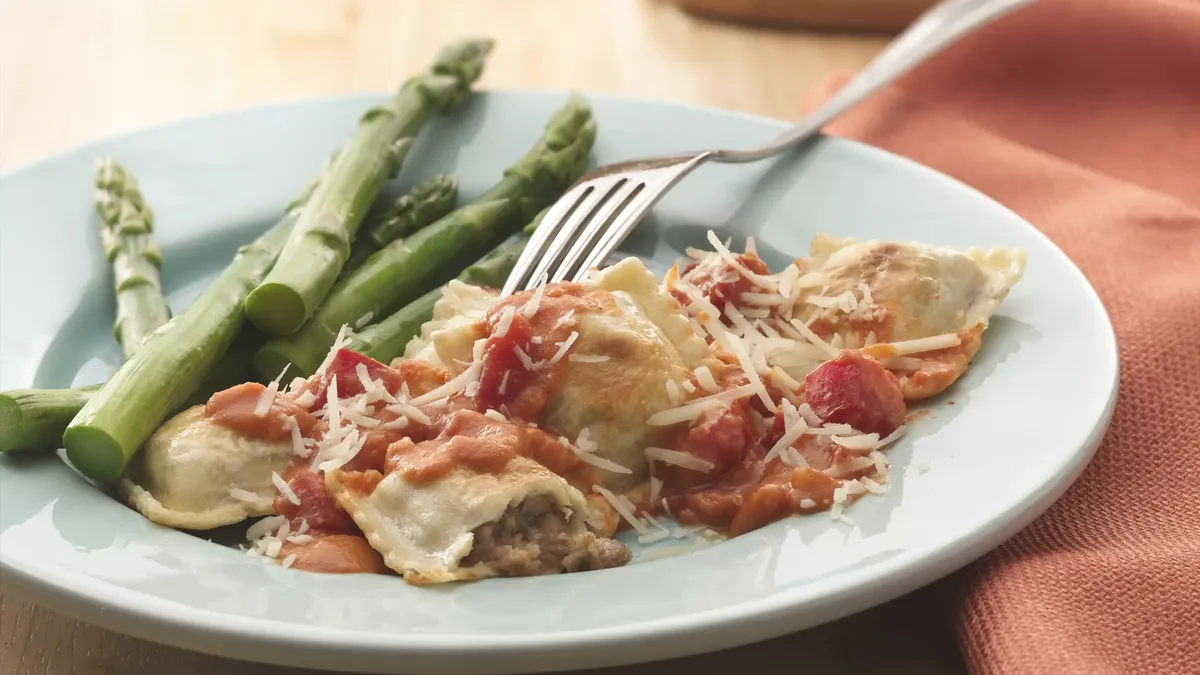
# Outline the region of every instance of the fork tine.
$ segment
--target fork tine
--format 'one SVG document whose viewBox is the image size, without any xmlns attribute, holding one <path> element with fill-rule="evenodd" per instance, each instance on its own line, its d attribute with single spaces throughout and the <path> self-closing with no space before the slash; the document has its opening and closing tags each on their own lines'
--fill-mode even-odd
<svg viewBox="0 0 1200 675">
<path fill-rule="evenodd" d="M 582 195 L 584 186 L 577 185 L 564 194 L 550 209 L 543 218 L 542 223 L 534 232 L 505 283 L 500 298 L 510 295 L 518 288 L 523 288 L 531 277 L 530 273 L 540 259 L 545 248 L 559 228 L 577 205 Z"/>
<path fill-rule="evenodd" d="M 577 239 L 583 229 L 591 223 L 596 210 L 604 206 L 612 193 L 625 180 L 622 176 L 597 178 L 579 186 L 584 189 L 576 207 L 556 229 L 556 235 L 542 255 L 525 285 L 526 290 L 539 284 L 544 275 L 549 276 L 558 266 L 558 262 L 562 255 Z"/>
<path fill-rule="evenodd" d="M 581 281 L 591 267 L 599 267 L 662 196 L 681 179 L 709 159 L 710 153 L 702 153 L 682 163 L 669 165 L 640 173 L 645 176 L 643 189 L 638 193 L 612 217 L 612 221 L 572 278 L 573 281 Z"/>
<path fill-rule="evenodd" d="M 626 206 L 627 202 L 645 186 L 643 182 L 623 177 L 611 193 L 609 198 L 593 215 L 586 228 L 579 236 L 571 249 L 550 278 L 551 283 L 558 282 L 572 277 L 578 264 L 592 249 L 614 215 Z"/>
<path fill-rule="evenodd" d="M 572 281 L 582 281 L 590 268 L 600 267 L 612 252 L 618 247 L 633 228 L 659 199 L 669 185 L 665 186 L 657 182 L 648 184 L 643 183 L 644 187 L 616 214 L 608 228 L 604 232 L 600 239 L 591 249 L 582 263 L 571 277 Z"/>
</svg>

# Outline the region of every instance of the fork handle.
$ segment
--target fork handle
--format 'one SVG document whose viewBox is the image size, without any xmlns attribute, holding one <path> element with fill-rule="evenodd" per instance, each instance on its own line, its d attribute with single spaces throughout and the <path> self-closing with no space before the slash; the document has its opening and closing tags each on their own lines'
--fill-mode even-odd
<svg viewBox="0 0 1200 675">
<path fill-rule="evenodd" d="M 726 150 L 712 152 L 709 158 L 715 161 L 730 163 L 751 162 L 770 157 L 799 145 L 819 133 L 822 128 L 849 108 L 903 75 L 919 64 L 967 34 L 1011 11 L 1033 3 L 1036 0 L 947 0 L 928 10 L 884 49 L 874 60 L 823 104 L 765 147 L 751 150 Z"/>
</svg>

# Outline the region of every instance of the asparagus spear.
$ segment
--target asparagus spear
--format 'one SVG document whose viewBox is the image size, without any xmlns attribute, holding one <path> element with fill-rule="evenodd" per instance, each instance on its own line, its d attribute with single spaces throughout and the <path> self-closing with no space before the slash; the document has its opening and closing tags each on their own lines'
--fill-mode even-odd
<svg viewBox="0 0 1200 675">
<path fill-rule="evenodd" d="M 295 223 L 295 219 L 289 215 L 251 244 L 241 247 L 233 261 L 208 289 L 183 312 L 150 336 L 141 349 L 119 369 L 83 407 L 67 427 L 62 437 L 69 460 L 83 473 L 92 479 L 107 481 L 118 477 L 129 460 L 169 413 L 183 403 L 236 338 L 244 323 L 244 302 L 247 294 L 267 275 Z"/>
<path fill-rule="evenodd" d="M 440 174 L 417 185 L 407 194 L 399 198 L 373 223 L 364 222 L 364 230 L 353 243 L 350 256 L 342 272 L 343 276 L 358 268 L 371 254 L 395 240 L 410 235 L 452 212 L 457 195 L 458 184 L 454 177 L 448 174 Z"/>
<path fill-rule="evenodd" d="M 421 326 L 432 318 L 435 304 L 442 296 L 446 286 L 442 286 L 423 295 L 382 321 L 353 336 L 348 348 L 361 353 L 383 363 L 388 363 L 403 354 L 409 341 L 420 332 Z M 503 244 L 467 268 L 456 278 L 460 281 L 478 286 L 497 287 L 502 286 L 528 241 L 527 236 Z"/>
<path fill-rule="evenodd" d="M 340 279 L 312 320 L 294 335 L 269 341 L 255 356 L 255 367 L 258 373 L 276 373 L 290 363 L 299 375 L 309 375 L 319 366 L 344 323 L 358 328 L 363 317 L 386 317 L 448 279 L 470 261 L 510 235 L 537 212 L 551 203 L 580 174 L 595 139 L 595 123 L 588 105 L 580 96 L 572 96 L 547 123 L 544 134 L 527 154 L 508 168 L 498 183 L 474 201 L 406 239 L 394 241 L 368 258 L 360 268 Z"/>
<path fill-rule="evenodd" d="M 117 312 L 113 334 L 122 346 L 125 358 L 129 358 L 141 345 L 146 337 L 170 318 L 170 312 L 162 292 L 160 280 L 161 253 L 150 237 L 153 227 L 153 214 L 140 193 L 136 179 L 127 169 L 110 158 L 102 158 L 97 161 L 95 176 L 96 189 L 96 208 L 101 220 L 101 240 L 107 259 L 113 270 Z"/>
<path fill-rule="evenodd" d="M 427 73 L 409 79 L 388 102 L 367 112 L 350 140 L 307 203 L 275 267 L 247 299 L 246 310 L 251 323 L 270 335 L 288 335 L 299 329 L 328 294 L 350 254 L 350 245 L 364 216 L 385 181 L 397 173 L 414 136 L 433 112 L 449 112 L 462 100 L 483 69 L 483 62 L 492 47 L 491 40 L 462 40 L 443 48 Z"/>
<path fill-rule="evenodd" d="M 51 450 L 60 447 L 63 431 L 71 420 L 101 386 L 95 385 L 90 387 L 60 390 L 46 389 L 33 389 L 13 390 L 0 393 L 0 452 Z"/>
<path fill-rule="evenodd" d="M 0 392 L 0 452 L 52 452 L 61 447 L 64 431 L 75 416 L 103 385 L 97 384 L 73 389 L 23 389 Z M 206 375 L 196 390 L 179 408 L 184 408 L 204 403 L 215 392 L 255 379 L 251 365 L 253 354 L 264 342 L 262 335 L 246 327 L 237 337 L 232 345 Z"/>
<path fill-rule="evenodd" d="M 61 390 L 39 389 L 13 390 L 0 393 L 0 431 L 4 431 L 4 438 L 0 438 L 0 452 L 13 451 L 29 452 L 38 451 L 53 451 L 61 446 L 66 428 L 83 407 L 103 385 L 95 385 L 87 387 Z M 244 327 L 217 363 L 205 373 L 200 383 L 183 403 L 184 406 L 202 403 L 213 393 L 233 385 L 253 379 L 251 364 L 253 355 L 265 338 L 251 327 Z M 293 226 L 301 208 L 327 174 L 338 153 L 334 153 L 325 163 L 322 172 L 286 207 L 284 217 L 275 227 L 289 229 Z M 11 435 L 7 430 L 16 430 Z"/>
</svg>

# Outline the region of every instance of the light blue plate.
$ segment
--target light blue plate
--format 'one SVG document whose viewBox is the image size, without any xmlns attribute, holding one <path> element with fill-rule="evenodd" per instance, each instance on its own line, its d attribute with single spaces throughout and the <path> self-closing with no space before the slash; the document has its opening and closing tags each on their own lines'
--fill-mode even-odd
<svg viewBox="0 0 1200 675">
<path fill-rule="evenodd" d="M 702 245 L 707 227 L 741 239 L 751 233 L 773 267 L 804 253 L 814 232 L 961 246 L 1017 246 L 1028 251 L 1028 271 L 994 319 L 973 367 L 890 454 L 896 484 L 888 494 L 865 498 L 848 510 L 856 525 L 837 524 L 824 515 L 794 518 L 697 552 L 606 571 L 417 589 L 385 576 L 322 576 L 260 564 L 235 551 L 151 523 L 89 485 L 55 458 L 0 457 L 0 565 L 5 581 L 64 613 L 138 636 L 202 651 L 281 664 L 388 672 L 528 672 L 626 663 L 725 648 L 795 631 L 872 606 L 939 578 L 1001 543 L 1045 509 L 1081 471 L 1104 434 L 1116 398 L 1117 362 L 1113 330 L 1097 297 L 1075 266 L 1037 230 L 978 192 L 911 162 L 851 142 L 824 138 L 798 157 L 748 167 L 706 166 L 677 187 L 624 247 L 665 269 L 687 245 Z M 101 381 L 120 357 L 111 335 L 113 300 L 90 201 L 92 161 L 110 154 L 131 167 L 156 211 L 167 291 L 179 311 L 230 258 L 235 248 L 273 221 L 378 97 L 358 96 L 256 109 L 183 122 L 81 147 L 0 177 L 0 390 L 26 386 L 58 387 Z M 456 119 L 435 122 L 422 136 L 398 182 L 406 185 L 436 172 L 453 171 L 469 199 L 491 185 L 509 162 L 526 150 L 563 94 L 491 93 L 474 97 Z M 779 133 L 780 122 L 715 110 L 600 96 L 592 97 L 599 123 L 596 162 L 708 147 L 749 147 Z"/>
</svg>

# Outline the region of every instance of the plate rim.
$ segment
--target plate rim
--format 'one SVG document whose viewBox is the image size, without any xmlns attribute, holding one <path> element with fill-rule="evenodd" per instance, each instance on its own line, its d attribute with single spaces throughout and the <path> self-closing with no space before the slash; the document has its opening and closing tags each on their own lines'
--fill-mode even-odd
<svg viewBox="0 0 1200 675">
<path fill-rule="evenodd" d="M 888 601 L 950 574 L 999 546 L 1038 517 L 1074 483 L 1100 447 L 1112 420 L 1119 391 L 1118 344 L 1110 316 L 1095 290 L 1076 264 L 1042 231 L 980 190 L 913 160 L 854 140 L 822 134 L 813 144 L 841 144 L 877 162 L 896 162 L 932 181 L 963 191 L 1003 212 L 1053 251 L 1088 291 L 1088 299 L 1108 328 L 1095 338 L 1104 341 L 1112 367 L 1112 383 L 1101 415 L 1076 452 L 1054 469 L 1054 478 L 1032 494 L 1025 494 L 962 537 L 920 551 L 909 550 L 879 567 L 844 571 L 830 577 L 814 597 L 804 598 L 804 586 L 786 589 L 772 596 L 674 617 L 565 632 L 498 635 L 388 634 L 289 623 L 283 632 L 277 620 L 232 615 L 167 600 L 55 567 L 32 571 L 22 568 L 19 561 L 0 549 L 0 574 L 7 589 L 73 618 L 136 637 L 181 648 L 264 663 L 371 671 L 370 659 L 403 654 L 409 661 L 401 672 L 501 672 L 518 672 L 514 662 L 522 661 L 520 672 L 543 672 L 562 668 L 544 658 L 549 654 L 571 654 L 570 668 L 613 666 L 715 651 L 769 639 L 824 623 Z M 138 128 L 74 145 L 0 172 L 0 182 L 25 171 L 143 134 L 166 131 L 200 121 L 227 121 L 242 115 L 387 96 L 387 92 L 361 92 L 331 96 L 306 97 L 189 116 Z M 693 103 L 616 94 L 582 92 L 588 100 L 670 107 L 720 115 L 785 129 L 789 122 L 756 114 Z M 569 90 L 502 88 L 484 90 L 489 94 L 528 96 L 564 96 Z M 478 662 L 484 656 L 503 658 L 506 663 Z M 857 590 L 850 598 L 840 597 L 852 588 Z M 794 611 L 803 602 L 806 612 Z"/>
</svg>

